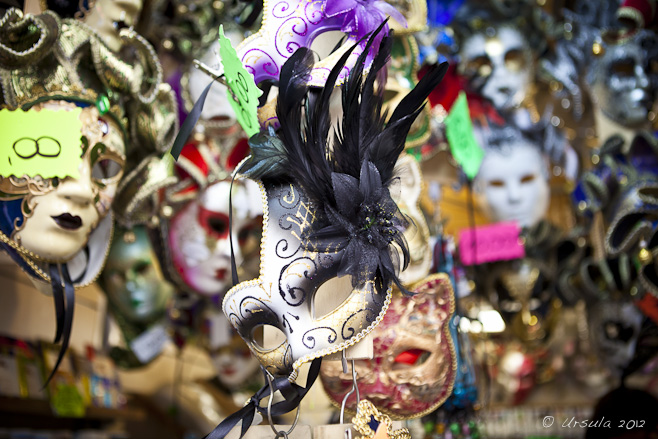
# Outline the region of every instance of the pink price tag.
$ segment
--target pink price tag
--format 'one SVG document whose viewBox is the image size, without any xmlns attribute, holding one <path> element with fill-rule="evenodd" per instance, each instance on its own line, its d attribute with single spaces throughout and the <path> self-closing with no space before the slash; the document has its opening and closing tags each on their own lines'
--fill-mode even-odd
<svg viewBox="0 0 658 439">
<path fill-rule="evenodd" d="M 495 224 L 477 227 L 473 229 L 465 229 L 460 231 L 459 248 L 460 260 L 465 265 L 481 264 L 491 262 L 523 258 L 525 255 L 525 250 L 520 238 L 521 229 L 517 223 L 513 222 L 505 222 Z"/>
</svg>

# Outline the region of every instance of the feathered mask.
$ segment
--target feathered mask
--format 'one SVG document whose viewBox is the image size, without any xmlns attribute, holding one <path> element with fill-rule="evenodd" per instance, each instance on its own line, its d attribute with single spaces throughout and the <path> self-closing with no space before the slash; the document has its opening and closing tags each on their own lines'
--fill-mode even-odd
<svg viewBox="0 0 658 439">
<path fill-rule="evenodd" d="M 373 279 L 378 292 L 383 292 L 393 281 L 404 291 L 397 278 L 396 269 L 408 265 L 409 253 L 402 231 L 408 225 L 388 191 L 394 179 L 394 166 L 404 149 L 406 137 L 413 122 L 421 111 L 425 99 L 441 80 L 447 68 L 446 62 L 427 76 L 400 102 L 387 123 L 387 113 L 382 111 L 382 98 L 385 75 L 384 67 L 389 58 L 392 39 L 385 37 L 368 75 L 363 79 L 365 55 L 361 56 L 344 87 L 342 99 L 343 111 L 342 122 L 331 136 L 330 100 L 337 79 L 351 51 L 344 55 L 330 74 L 323 89 L 310 89 L 306 82 L 313 65 L 312 51 L 300 47 L 284 66 L 280 79 L 277 111 L 281 125 L 277 132 L 261 133 L 250 140 L 252 155 L 238 171 L 248 178 L 298 183 L 317 208 L 324 224 L 307 229 L 308 233 L 301 238 L 307 251 L 327 250 L 344 252 L 337 276 L 351 275 L 353 288 Z M 396 245 L 403 256 L 402 265 L 392 245 Z M 373 35 L 363 53 L 367 53 L 373 41 Z"/>
<path fill-rule="evenodd" d="M 264 218 L 260 278 L 238 284 L 228 292 L 223 303 L 224 312 L 255 355 L 270 372 L 295 378 L 301 364 L 342 350 L 357 343 L 381 321 L 390 301 L 393 281 L 402 289 L 396 270 L 409 262 L 409 252 L 402 232 L 407 224 L 390 194 L 389 187 L 394 179 L 394 167 L 404 148 L 407 134 L 425 99 L 442 78 L 445 65 L 429 74 L 403 99 L 386 123 L 387 115 L 382 113 L 382 96 L 385 77 L 382 72 L 390 54 L 391 40 L 385 37 L 369 71 L 364 78 L 365 55 L 375 39 L 372 35 L 343 88 L 343 118 L 338 127 L 331 133 L 330 99 L 337 80 L 351 52 L 347 51 L 330 73 L 325 88 L 312 90 L 307 82 L 313 64 L 311 51 L 302 47 L 284 64 L 280 78 L 277 111 L 280 123 L 279 131 L 254 135 L 250 140 L 252 154 L 238 169 L 238 174 L 260 180 L 264 203 Z M 264 325 L 273 326 L 285 334 L 286 340 L 270 349 L 259 345 L 253 331 Z M 330 302 L 340 304 L 324 313 L 317 304 L 324 291 L 331 295 Z M 349 276 L 352 285 L 346 285 L 335 278 Z"/>
</svg>

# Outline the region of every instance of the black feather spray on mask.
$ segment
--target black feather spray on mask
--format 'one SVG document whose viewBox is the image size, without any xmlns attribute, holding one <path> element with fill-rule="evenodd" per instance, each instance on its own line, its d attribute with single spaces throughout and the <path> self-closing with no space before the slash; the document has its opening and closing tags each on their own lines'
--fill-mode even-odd
<svg viewBox="0 0 658 439">
<path fill-rule="evenodd" d="M 307 83 L 313 63 L 313 53 L 307 48 L 299 48 L 282 67 L 279 84 L 277 111 L 280 129 L 256 134 L 250 139 L 251 155 L 237 172 L 249 178 L 295 183 L 302 187 L 321 214 L 320 224 L 313 224 L 303 241 L 309 250 L 323 249 L 344 250 L 337 276 L 350 275 L 355 288 L 373 279 L 378 292 L 383 293 L 393 281 L 403 292 L 407 292 L 398 279 L 397 270 L 406 268 L 409 260 L 409 251 L 402 232 L 408 225 L 388 191 L 395 177 L 394 166 L 403 150 L 410 127 L 422 109 L 425 99 L 441 80 L 447 69 L 446 62 L 425 75 L 417 85 L 400 103 L 389 118 L 382 110 L 383 92 L 392 39 L 384 36 L 368 73 L 364 75 L 366 57 L 377 35 L 382 29 L 383 23 L 370 37 L 342 89 L 342 120 L 331 134 L 330 100 L 337 80 L 355 46 L 346 52 L 331 71 L 323 88 L 310 88 Z"/>
</svg>

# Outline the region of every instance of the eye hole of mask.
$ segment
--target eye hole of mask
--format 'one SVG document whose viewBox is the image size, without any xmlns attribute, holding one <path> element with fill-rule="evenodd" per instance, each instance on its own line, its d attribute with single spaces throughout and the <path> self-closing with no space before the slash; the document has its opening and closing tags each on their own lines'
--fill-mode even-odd
<svg viewBox="0 0 658 439">
<path fill-rule="evenodd" d="M 490 59 L 487 55 L 480 55 L 469 61 L 467 63 L 465 67 L 465 72 L 466 76 L 475 77 L 487 77 L 491 74 L 493 70 L 492 63 Z"/>
<path fill-rule="evenodd" d="M 526 174 L 521 178 L 520 182 L 523 184 L 529 183 L 534 181 L 535 179 L 535 175 L 533 174 Z"/>
<path fill-rule="evenodd" d="M 628 59 L 620 60 L 613 63 L 610 67 L 610 71 L 611 75 L 622 77 L 630 77 L 634 76 L 635 64 L 634 60 Z"/>
<path fill-rule="evenodd" d="M 270 351 L 276 348 L 286 341 L 286 336 L 280 329 L 272 325 L 262 324 L 254 327 L 251 333 L 251 341 L 255 344 L 257 348 L 263 351 Z"/>
<path fill-rule="evenodd" d="M 604 323 L 604 330 L 605 336 L 608 340 L 621 342 L 626 343 L 631 340 L 634 335 L 634 328 L 630 326 L 627 326 L 620 322 L 609 321 Z"/>
<path fill-rule="evenodd" d="M 151 265 L 149 262 L 145 261 L 140 261 L 136 263 L 135 263 L 132 268 L 135 273 L 139 275 L 143 275 L 147 273 Z"/>
<path fill-rule="evenodd" d="M 238 235 L 238 241 L 240 246 L 243 247 L 249 242 L 250 238 L 257 238 L 260 242 L 260 232 L 262 225 L 262 217 L 255 220 L 246 226 L 239 230 Z"/>
<path fill-rule="evenodd" d="M 426 362 L 431 354 L 431 352 L 421 349 L 410 349 L 402 352 L 395 357 L 394 362 L 395 363 L 393 367 L 394 369 L 399 368 L 405 368 L 411 366 L 419 366 Z"/>
<path fill-rule="evenodd" d="M 512 49 L 505 54 L 505 65 L 508 70 L 512 72 L 518 72 L 524 70 L 526 67 L 526 61 L 524 53 L 521 49 Z"/>
<path fill-rule="evenodd" d="M 339 278 L 333 278 L 327 281 L 320 286 L 315 293 L 313 300 L 312 315 L 314 319 L 319 319 L 329 314 L 339 307 L 344 302 L 348 299 L 352 292 L 351 276 L 344 276 Z"/>
<path fill-rule="evenodd" d="M 111 179 L 115 177 L 121 172 L 122 168 L 121 164 L 110 157 L 106 156 L 101 156 L 94 164 L 91 171 L 93 179 L 98 180 L 106 180 Z"/>
<path fill-rule="evenodd" d="M 199 206 L 198 220 L 200 224 L 208 234 L 216 239 L 228 239 L 229 223 L 228 216 L 223 213 L 214 211 L 207 209 L 202 206 Z"/>
<path fill-rule="evenodd" d="M 494 187 L 504 187 L 505 185 L 504 181 L 496 179 L 497 180 L 490 180 L 488 183 L 489 186 Z"/>
</svg>

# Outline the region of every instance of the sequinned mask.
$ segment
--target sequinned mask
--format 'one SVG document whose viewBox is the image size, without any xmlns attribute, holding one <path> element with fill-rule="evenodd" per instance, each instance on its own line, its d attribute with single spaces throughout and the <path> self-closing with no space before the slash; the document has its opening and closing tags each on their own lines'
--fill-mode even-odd
<svg viewBox="0 0 658 439">
<path fill-rule="evenodd" d="M 594 57 L 588 71 L 587 78 L 593 99 L 607 117 L 624 126 L 633 127 L 647 123 L 649 112 L 653 106 L 655 95 L 651 83 L 651 76 L 656 74 L 650 71 L 649 62 L 646 51 L 641 45 L 647 33 L 640 32 L 636 37 L 620 44 L 605 45 L 603 53 L 598 57 Z"/>
<path fill-rule="evenodd" d="M 464 42 L 460 51 L 460 70 L 469 81 L 470 87 L 492 102 L 497 109 L 503 111 L 510 110 L 520 105 L 526 95 L 534 74 L 532 55 L 527 40 L 517 29 L 510 27 L 502 27 L 497 30 L 495 37 L 488 37 L 481 33 L 474 34 Z"/>
<path fill-rule="evenodd" d="M 476 179 L 476 187 L 483 195 L 483 200 L 490 219 L 495 222 L 506 221 L 515 221 L 522 227 L 532 227 L 545 217 L 549 203 L 550 190 L 547 175 L 546 164 L 540 152 L 533 146 L 520 141 L 495 149 L 488 149 Z"/>
<path fill-rule="evenodd" d="M 73 277 L 83 276 L 88 284 L 102 267 L 109 244 L 111 229 L 110 207 L 123 171 L 125 160 L 125 149 L 122 131 L 110 117 L 101 117 L 96 107 L 87 106 L 81 110 L 80 119 L 82 123 L 81 142 L 76 145 L 63 145 L 62 148 L 78 148 L 83 159 L 78 167 L 79 177 L 54 178 L 28 177 L 19 178 L 11 177 L 0 178 L 0 190 L 5 194 L 5 201 L 1 202 L 4 214 L 0 218 L 1 231 L 10 238 L 13 243 L 42 260 L 61 263 L 73 261 L 69 268 Z M 48 110 L 53 111 L 72 111 L 78 108 L 75 104 L 62 101 L 50 101 L 35 105 L 30 111 Z"/>
<path fill-rule="evenodd" d="M 216 295 L 224 293 L 230 285 L 231 265 L 231 257 L 229 235 L 229 211 L 228 207 L 230 186 L 230 181 L 220 181 L 205 188 L 197 198 L 187 204 L 171 220 L 169 231 L 169 244 L 173 265 L 182 279 L 193 291 L 205 295 Z M 254 182 L 247 180 L 233 185 L 233 225 L 232 229 L 236 264 L 242 266 L 243 256 L 255 257 L 260 237 L 261 223 L 261 211 L 258 188 Z"/>
<path fill-rule="evenodd" d="M 454 297 L 449 278 L 444 274 L 433 275 L 413 286 L 412 291 L 417 294 L 412 297 L 405 297 L 398 293 L 394 294 L 390 307 L 379 326 L 373 331 L 374 341 L 374 359 L 355 361 L 360 396 L 372 402 L 379 410 L 395 419 L 407 419 L 420 417 L 436 409 L 451 394 L 456 372 L 456 361 L 453 341 L 449 329 L 449 322 L 454 312 Z M 344 375 L 340 361 L 324 361 L 321 368 L 321 381 L 333 403 L 340 406 L 344 397 L 352 388 L 351 371 Z M 347 399 L 347 408 L 355 412 L 357 399 L 353 395 Z"/>
<path fill-rule="evenodd" d="M 264 227 L 261 248 L 261 270 L 259 278 L 239 284 L 228 292 L 223 303 L 223 309 L 229 320 L 265 367 L 273 373 L 294 379 L 303 363 L 344 349 L 358 342 L 380 322 L 390 302 L 390 286 L 393 281 L 399 284 L 398 269 L 407 266 L 408 252 L 402 231 L 406 224 L 389 192 L 389 186 L 395 178 L 394 168 L 410 126 L 428 93 L 442 78 L 446 64 L 421 79 L 419 93 L 407 95 L 385 127 L 380 113 L 381 95 L 373 89 L 377 72 L 383 67 L 390 49 L 391 40 L 385 37 L 368 76 L 363 80 L 364 61 L 368 51 L 364 49 L 342 92 L 351 98 L 344 99 L 343 114 L 336 142 L 330 130 L 329 99 L 343 66 L 339 63 L 331 72 L 324 89 L 309 89 L 307 80 L 313 64 L 311 51 L 301 47 L 282 68 L 277 107 L 281 127 L 278 132 L 262 133 L 250 139 L 252 155 L 239 170 L 248 177 L 261 179 L 264 208 Z M 267 348 L 257 342 L 254 333 L 260 326 L 273 326 L 283 333 L 285 340 Z"/>
<path fill-rule="evenodd" d="M 104 270 L 98 281 L 114 307 L 121 317 L 136 323 L 152 321 L 163 316 L 169 299 L 173 296 L 175 290 L 173 286 L 164 279 L 158 262 L 152 250 L 150 241 L 145 228 L 141 226 L 137 226 L 129 231 L 119 231 L 115 234 L 110 252 Z"/>
</svg>

